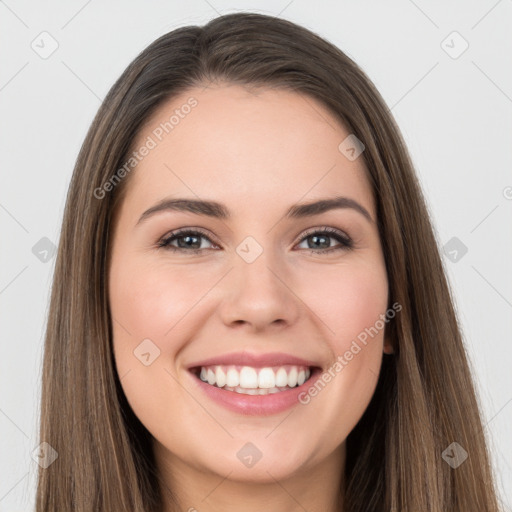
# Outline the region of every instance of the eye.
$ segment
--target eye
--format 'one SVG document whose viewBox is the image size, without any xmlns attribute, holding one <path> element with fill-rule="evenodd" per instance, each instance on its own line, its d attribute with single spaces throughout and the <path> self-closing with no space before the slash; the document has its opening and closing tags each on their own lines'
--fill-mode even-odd
<svg viewBox="0 0 512 512">
<path fill-rule="evenodd" d="M 165 248 L 174 251 L 186 250 L 187 252 L 200 253 L 207 248 L 202 247 L 201 239 L 205 239 L 214 245 L 210 238 L 200 231 L 196 230 L 182 230 L 170 233 L 157 244 L 159 248 Z M 177 241 L 177 246 L 172 244 Z"/>
<path fill-rule="evenodd" d="M 316 228 L 308 232 L 302 237 L 301 242 L 311 240 L 311 243 L 308 242 L 308 247 L 304 248 L 314 253 L 323 253 L 340 250 L 348 250 L 353 248 L 353 241 L 347 235 L 340 231 L 333 228 L 326 227 L 324 228 Z M 331 246 L 331 242 L 330 239 L 335 239 L 338 243 L 338 245 Z"/>
<path fill-rule="evenodd" d="M 312 241 L 306 249 L 314 253 L 325 253 L 338 250 L 348 250 L 353 247 L 353 243 L 351 239 L 342 232 L 333 228 L 314 228 L 301 237 L 301 242 L 310 240 Z M 157 243 L 157 248 L 163 248 L 174 251 L 182 251 L 190 252 L 194 254 L 209 249 L 208 247 L 202 247 L 202 239 L 206 240 L 216 248 L 218 247 L 206 234 L 199 230 L 184 229 L 178 231 L 172 232 Z M 331 239 L 337 240 L 338 245 L 331 246 Z M 174 245 L 176 241 L 177 245 Z"/>
</svg>

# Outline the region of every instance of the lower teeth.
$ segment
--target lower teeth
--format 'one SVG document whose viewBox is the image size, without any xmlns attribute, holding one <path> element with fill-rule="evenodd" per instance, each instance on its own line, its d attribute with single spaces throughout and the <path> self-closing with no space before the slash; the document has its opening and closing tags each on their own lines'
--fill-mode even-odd
<svg viewBox="0 0 512 512">
<path fill-rule="evenodd" d="M 287 386 L 283 387 L 263 388 L 243 388 L 239 386 L 234 387 L 226 386 L 220 387 L 214 384 L 209 384 L 214 387 L 228 391 L 235 392 L 240 394 L 255 395 L 262 395 L 273 394 L 289 390 L 294 388 Z M 207 384 L 209 382 L 202 381 Z"/>
<path fill-rule="evenodd" d="M 277 393 L 288 390 L 293 388 L 288 386 L 280 388 L 276 387 L 268 389 L 264 388 L 248 389 L 250 388 L 241 388 L 240 386 L 234 387 L 224 386 L 222 389 L 229 391 L 233 391 L 237 393 L 243 394 L 254 395 L 264 395 Z"/>
</svg>

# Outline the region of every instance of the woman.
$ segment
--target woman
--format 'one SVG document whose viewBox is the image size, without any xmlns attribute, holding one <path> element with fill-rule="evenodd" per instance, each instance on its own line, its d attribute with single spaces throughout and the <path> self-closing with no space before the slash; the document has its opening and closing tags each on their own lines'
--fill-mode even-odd
<svg viewBox="0 0 512 512">
<path fill-rule="evenodd" d="M 326 511 L 498 511 L 498 507 L 477 401 L 450 294 L 425 203 L 404 143 L 384 101 L 364 73 L 339 49 L 307 30 L 282 19 L 241 12 L 219 17 L 203 27 L 184 27 L 158 38 L 131 63 L 104 100 L 82 147 L 70 185 L 59 248 L 46 338 L 40 437 L 57 451 L 59 457 L 39 474 L 37 511 L 313 510 Z"/>
</svg>

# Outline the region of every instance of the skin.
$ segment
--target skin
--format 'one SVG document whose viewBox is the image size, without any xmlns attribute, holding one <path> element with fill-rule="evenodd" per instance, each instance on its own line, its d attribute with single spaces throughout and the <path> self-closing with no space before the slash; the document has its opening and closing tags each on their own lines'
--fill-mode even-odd
<svg viewBox="0 0 512 512">
<path fill-rule="evenodd" d="M 326 370 L 365 328 L 372 326 L 388 307 L 388 281 L 376 220 L 375 206 L 362 157 L 350 162 L 337 148 L 350 133 L 315 99 L 293 92 L 219 84 L 192 89 L 162 105 L 139 133 L 134 147 L 140 147 L 156 127 L 193 96 L 199 104 L 135 167 L 115 224 L 109 279 L 109 298 L 113 321 L 115 361 L 125 395 L 136 415 L 154 437 L 154 451 L 165 496 L 171 489 L 183 510 L 214 511 L 258 511 L 268 502 L 274 512 L 303 510 L 329 512 L 342 510 L 343 496 L 339 494 L 345 456 L 345 440 L 366 409 L 375 390 L 383 353 L 393 350 L 382 329 L 310 403 L 268 416 L 245 416 L 222 407 L 202 393 L 186 368 L 192 363 L 218 355 L 245 350 L 252 353 L 283 352 L 317 362 Z M 188 212 L 162 211 L 137 224 L 143 212 L 169 196 L 221 201 L 231 211 L 232 219 L 223 220 Z M 369 211 L 372 221 L 350 208 L 332 210 L 309 218 L 284 219 L 284 212 L 292 205 L 337 195 L 353 198 Z M 203 252 L 198 255 L 183 247 L 180 253 L 157 247 L 157 242 L 179 228 L 202 228 L 209 238 L 199 238 Z M 307 229 L 335 228 L 353 239 L 354 248 L 344 249 L 335 238 L 328 238 L 316 253 Z M 161 354 L 147 367 L 132 353 L 143 340 L 150 338 Z M 250 235 L 264 250 L 250 265 L 235 250 Z M 235 455 L 249 441 L 261 451 L 263 457 L 249 469 Z M 329 243 L 341 249 L 325 252 Z M 166 510 L 173 510 L 169 500 Z"/>
</svg>

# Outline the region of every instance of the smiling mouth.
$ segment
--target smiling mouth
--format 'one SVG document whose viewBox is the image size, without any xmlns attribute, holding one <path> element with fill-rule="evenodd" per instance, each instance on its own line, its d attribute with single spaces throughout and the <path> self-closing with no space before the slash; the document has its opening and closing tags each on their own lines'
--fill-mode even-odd
<svg viewBox="0 0 512 512">
<path fill-rule="evenodd" d="M 321 368 L 297 365 L 287 365 L 257 368 L 257 367 L 234 365 L 212 365 L 189 368 L 193 375 L 208 385 L 228 391 L 248 395 L 265 395 L 278 393 L 299 387 L 309 380 Z"/>
</svg>

